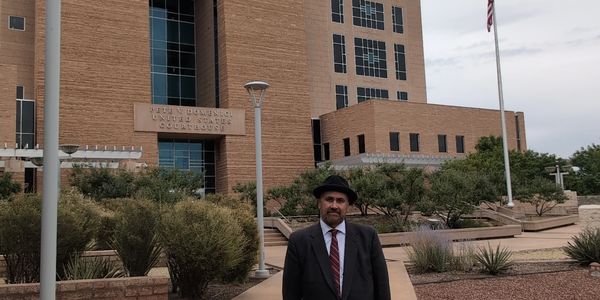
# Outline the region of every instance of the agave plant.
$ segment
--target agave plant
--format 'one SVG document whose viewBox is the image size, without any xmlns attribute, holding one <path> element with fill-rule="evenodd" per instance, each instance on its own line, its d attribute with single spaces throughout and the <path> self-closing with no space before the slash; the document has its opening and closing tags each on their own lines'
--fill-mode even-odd
<svg viewBox="0 0 600 300">
<path fill-rule="evenodd" d="M 570 242 L 568 242 L 568 246 L 563 247 L 563 251 L 571 258 L 575 260 L 582 265 L 587 265 L 593 262 L 600 262 L 600 227 L 595 228 L 590 228 L 586 229 L 577 236 L 573 238 L 573 244 Z"/>
<path fill-rule="evenodd" d="M 96 257 L 88 257 L 86 258 L 78 256 L 74 256 L 67 264 L 64 268 L 64 275 L 63 280 L 80 280 L 87 279 L 110 278 L 115 278 L 124 277 L 124 274 L 121 268 L 112 261 L 106 258 Z"/>
<path fill-rule="evenodd" d="M 507 247 L 500 248 L 500 244 L 497 245 L 496 249 L 492 248 L 492 246 L 488 243 L 487 247 L 479 247 L 477 252 L 475 254 L 475 259 L 482 267 L 484 272 L 492 275 L 496 275 L 500 273 L 509 269 L 513 265 L 513 261 L 511 259 L 512 253 Z"/>
</svg>

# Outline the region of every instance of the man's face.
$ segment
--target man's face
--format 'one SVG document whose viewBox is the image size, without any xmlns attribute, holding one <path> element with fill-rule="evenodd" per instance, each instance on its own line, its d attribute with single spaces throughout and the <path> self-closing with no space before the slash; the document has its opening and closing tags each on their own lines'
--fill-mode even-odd
<svg viewBox="0 0 600 300">
<path fill-rule="evenodd" d="M 344 219 L 346 215 L 349 205 L 349 201 L 347 195 L 343 193 L 334 191 L 328 191 L 321 194 L 321 196 L 318 200 L 318 206 L 320 213 L 321 219 L 328 225 L 333 228 L 340 224 Z"/>
</svg>

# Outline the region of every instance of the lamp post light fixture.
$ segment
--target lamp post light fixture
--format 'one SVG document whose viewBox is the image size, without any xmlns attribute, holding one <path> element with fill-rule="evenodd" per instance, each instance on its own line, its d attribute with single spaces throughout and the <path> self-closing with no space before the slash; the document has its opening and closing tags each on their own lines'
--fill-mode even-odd
<svg viewBox="0 0 600 300">
<path fill-rule="evenodd" d="M 266 93 L 266 89 L 270 86 L 268 83 L 260 81 L 253 81 L 245 84 L 244 87 L 247 91 L 254 107 L 255 115 L 255 135 L 256 157 L 256 171 L 257 211 L 257 224 L 259 236 L 259 264 L 258 269 L 255 273 L 255 276 L 259 278 L 264 278 L 269 277 L 270 273 L 265 268 L 264 245 L 264 227 L 263 204 L 263 189 L 262 166 L 261 115 L 261 106 Z"/>
</svg>

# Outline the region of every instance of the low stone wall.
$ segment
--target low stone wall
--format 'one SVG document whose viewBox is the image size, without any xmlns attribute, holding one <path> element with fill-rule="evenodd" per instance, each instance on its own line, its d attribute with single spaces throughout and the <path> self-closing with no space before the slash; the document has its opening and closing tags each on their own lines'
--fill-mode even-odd
<svg viewBox="0 0 600 300">
<path fill-rule="evenodd" d="M 440 233 L 445 234 L 451 239 L 456 241 L 461 240 L 471 240 L 495 238 L 512 237 L 521 234 L 521 225 L 507 225 L 503 226 L 478 228 L 452 229 L 437 230 L 435 231 Z M 391 246 L 411 244 L 415 239 L 416 240 L 419 233 L 417 232 L 402 232 L 398 233 L 391 233 L 379 234 L 379 238 L 382 246 Z"/>
<path fill-rule="evenodd" d="M 587 196 L 578 196 L 578 201 L 579 205 L 600 205 L 600 195 L 591 195 Z"/>
<path fill-rule="evenodd" d="M 600 228 L 600 205 L 583 205 L 579 207 L 579 214 L 580 224 L 582 228 Z"/>
<path fill-rule="evenodd" d="M 145 277 L 131 277 L 129 278 L 99 279 L 89 280 L 59 281 L 57 284 L 56 293 L 57 299 L 100 299 L 104 300 L 115 299 L 129 299 L 168 300 L 168 290 L 169 278 L 163 277 L 159 278 Z M 12 284 L 0 285 L 0 299 L 22 300 L 39 299 L 39 283 L 33 284 Z"/>
<path fill-rule="evenodd" d="M 569 215 L 567 216 L 558 216 L 532 221 L 520 221 L 524 231 L 539 231 L 559 227 L 574 224 L 579 220 L 579 215 Z"/>
</svg>

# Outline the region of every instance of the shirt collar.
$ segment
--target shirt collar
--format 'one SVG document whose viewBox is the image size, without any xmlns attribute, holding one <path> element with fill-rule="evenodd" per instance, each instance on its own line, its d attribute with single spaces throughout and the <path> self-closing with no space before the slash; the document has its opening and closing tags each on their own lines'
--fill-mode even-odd
<svg viewBox="0 0 600 300">
<path fill-rule="evenodd" d="M 320 218 L 319 220 L 323 235 L 325 236 L 325 234 L 329 232 L 333 228 L 328 225 Z M 346 231 L 346 227 L 345 218 L 335 229 L 345 235 Z"/>
</svg>

